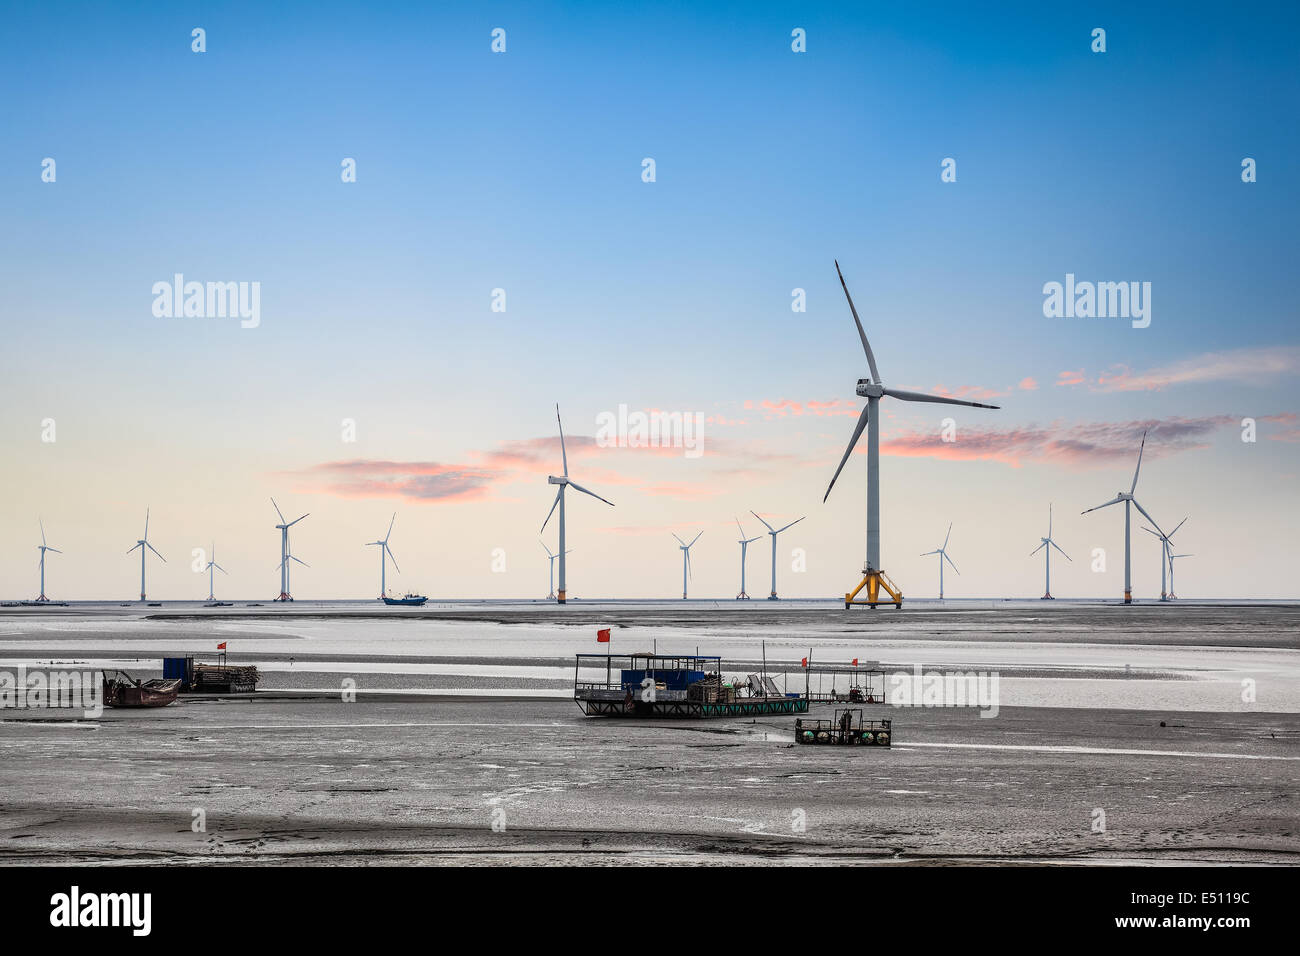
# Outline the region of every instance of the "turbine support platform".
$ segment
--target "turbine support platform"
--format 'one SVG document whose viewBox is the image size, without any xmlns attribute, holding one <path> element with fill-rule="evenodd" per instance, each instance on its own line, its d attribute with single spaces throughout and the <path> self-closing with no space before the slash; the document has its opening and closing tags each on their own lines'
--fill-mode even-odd
<svg viewBox="0 0 1300 956">
<path fill-rule="evenodd" d="M 1132 594 L 1130 589 L 1125 589 L 1124 596 L 1123 605 L 1130 605 L 1133 603 L 1132 598 Z"/>
<path fill-rule="evenodd" d="M 556 600 L 558 604 L 566 604 L 566 589 L 560 589 L 557 596 Z"/>
<path fill-rule="evenodd" d="M 736 600 L 750 600 L 750 596 L 742 590 L 736 597 Z"/>
<path fill-rule="evenodd" d="M 1040 600 L 1054 600 L 1054 597 L 1049 593 L 1045 593 Z"/>
<path fill-rule="evenodd" d="M 900 589 L 881 571 L 868 568 L 863 569 L 863 579 L 853 591 L 845 594 L 845 610 L 855 605 L 864 605 L 874 609 L 881 604 L 893 604 L 897 609 L 901 609 L 903 595 Z M 856 596 L 866 588 L 866 600 L 858 600 Z M 879 593 L 883 590 L 889 595 L 889 599 L 882 600 Z"/>
<path fill-rule="evenodd" d="M 287 592 L 282 592 L 275 600 L 283 602 L 290 602 L 294 600 Z"/>
</svg>

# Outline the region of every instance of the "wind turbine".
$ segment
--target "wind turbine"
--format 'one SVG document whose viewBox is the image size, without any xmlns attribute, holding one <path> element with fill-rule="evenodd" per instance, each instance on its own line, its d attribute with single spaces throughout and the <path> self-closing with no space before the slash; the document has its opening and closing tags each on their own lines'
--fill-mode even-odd
<svg viewBox="0 0 1300 956">
<path fill-rule="evenodd" d="M 683 540 L 674 533 L 673 535 L 679 543 L 683 556 L 684 561 L 683 568 L 683 600 L 687 600 L 687 587 L 688 575 L 693 576 L 690 572 L 689 550 L 696 542 L 702 534 L 702 530 L 695 537 L 690 544 L 686 544 Z"/>
<path fill-rule="evenodd" d="M 1158 523 L 1145 511 L 1134 496 L 1140 468 L 1147 433 L 1144 429 L 1137 464 L 1129 493 L 1119 492 L 1115 498 L 1102 504 L 1086 510 L 1080 514 L 1086 514 L 1122 502 L 1125 507 L 1125 549 L 1124 604 L 1132 604 L 1131 579 L 1131 544 L 1130 539 L 1131 517 L 1131 505 L 1137 508 L 1141 514 L 1149 520 L 1154 528 L 1160 532 Z"/>
<path fill-rule="evenodd" d="M 837 271 L 852 313 L 871 373 L 871 379 L 858 379 L 856 394 L 867 399 L 847 448 L 824 497 L 824 503 L 864 429 L 868 429 L 867 460 L 867 503 L 866 558 L 862 580 L 855 590 L 845 595 L 846 609 L 855 603 L 864 603 L 873 608 L 879 603 L 879 590 L 883 587 L 893 600 L 895 606 L 901 608 L 903 595 L 884 575 L 880 564 L 879 406 L 880 398 L 888 396 L 904 401 L 959 405 L 994 409 L 998 406 L 928 394 L 887 388 L 882 384 L 873 354 L 841 272 L 836 261 Z M 864 602 L 855 601 L 856 596 L 865 586 L 868 599 Z"/>
<path fill-rule="evenodd" d="M 1169 554 L 1169 571 L 1170 575 L 1169 584 L 1169 592 L 1168 596 L 1169 600 L 1176 600 L 1176 595 L 1174 592 L 1174 559 L 1193 556 L 1195 555 L 1189 553 L 1187 554 Z"/>
<path fill-rule="evenodd" d="M 145 568 L 146 549 L 153 552 L 166 564 L 166 559 L 148 542 L 147 537 L 149 518 L 149 509 L 147 508 L 144 536 L 138 540 L 135 546 L 125 553 L 129 554 L 138 548 L 141 552 L 141 584 L 140 601 L 146 601 Z"/>
<path fill-rule="evenodd" d="M 568 475 L 567 460 L 558 402 L 556 408 L 562 454 L 563 476 L 548 476 L 548 484 L 559 485 L 555 501 L 541 529 L 544 530 L 557 506 L 559 507 L 559 586 L 557 603 L 566 603 L 566 556 L 565 489 L 570 486 L 576 490 L 602 501 L 612 507 L 613 503 L 572 481 Z"/>
<path fill-rule="evenodd" d="M 942 600 L 944 596 L 943 585 L 944 563 L 945 559 L 952 566 L 955 572 L 959 573 L 955 565 L 947 554 L 946 547 L 950 537 L 952 526 L 951 521 L 949 527 L 943 546 L 933 551 L 925 553 L 919 556 L 926 556 L 934 554 L 939 555 L 939 599 Z"/>
<path fill-rule="evenodd" d="M 767 527 L 771 538 L 772 552 L 771 579 L 771 591 L 768 600 L 778 600 L 776 585 L 776 541 L 777 535 L 803 520 L 806 516 L 801 517 L 779 529 L 775 529 L 756 513 L 751 510 L 751 513 Z"/>
<path fill-rule="evenodd" d="M 1174 529 L 1166 535 L 1145 527 L 1143 530 L 1159 538 L 1161 542 L 1161 601 L 1167 601 L 1172 596 L 1168 591 L 1172 591 L 1172 563 L 1169 559 L 1172 552 L 1172 537 L 1186 521 L 1186 516 Z M 1170 588 L 1167 592 L 1166 588 L 1166 564 L 1169 565 Z"/>
<path fill-rule="evenodd" d="M 210 552 L 212 556 L 205 569 L 209 571 L 210 581 L 210 592 L 208 598 L 209 601 L 215 601 L 214 590 L 214 570 L 220 570 L 225 574 L 227 573 L 225 569 L 215 562 L 215 544 L 213 543 Z"/>
<path fill-rule="evenodd" d="M 400 572 L 400 568 L 388 544 L 395 518 L 395 512 L 392 517 L 388 531 L 383 539 L 369 543 L 365 546 L 379 546 L 381 559 L 381 592 L 379 597 L 381 601 L 386 594 L 386 559 L 390 557 L 394 560 L 395 569 Z"/>
<path fill-rule="evenodd" d="M 560 556 L 551 552 L 544 542 L 539 542 L 548 556 L 550 573 L 550 590 L 547 596 L 547 600 L 555 600 L 555 595 L 554 580 L 555 560 Z M 572 553 L 573 549 L 569 549 L 566 553 Z"/>
<path fill-rule="evenodd" d="M 761 536 L 750 539 L 745 539 L 743 528 L 736 517 L 737 526 L 740 531 L 741 537 L 738 542 L 741 547 L 741 586 L 739 594 L 737 596 L 737 600 L 748 600 L 750 598 L 745 589 L 746 554 L 748 544 L 757 541 Z"/>
<path fill-rule="evenodd" d="M 274 527 L 281 531 L 282 547 L 282 557 L 279 567 L 281 579 L 281 592 L 276 600 L 283 601 L 293 601 L 290 592 L 290 560 L 295 561 L 307 568 L 307 564 L 291 554 L 289 540 L 289 528 L 307 517 L 309 513 L 303 515 L 291 522 L 286 522 L 285 518 L 272 497 L 272 503 L 282 522 Z"/>
<path fill-rule="evenodd" d="M 45 579 L 45 558 L 46 552 L 62 553 L 60 550 L 47 546 L 43 526 L 43 520 L 38 519 L 40 526 L 42 540 L 42 544 L 37 548 L 40 552 L 40 593 L 36 601 L 44 603 L 49 601 L 44 591 Z"/>
<path fill-rule="evenodd" d="M 1056 544 L 1052 537 L 1052 506 L 1049 502 L 1049 529 L 1048 536 L 1040 539 L 1041 543 L 1029 556 L 1033 556 L 1040 550 L 1045 549 L 1045 561 L 1046 569 L 1045 592 L 1042 600 L 1053 600 L 1050 590 L 1050 554 L 1053 547 L 1072 563 L 1072 559 Z"/>
</svg>

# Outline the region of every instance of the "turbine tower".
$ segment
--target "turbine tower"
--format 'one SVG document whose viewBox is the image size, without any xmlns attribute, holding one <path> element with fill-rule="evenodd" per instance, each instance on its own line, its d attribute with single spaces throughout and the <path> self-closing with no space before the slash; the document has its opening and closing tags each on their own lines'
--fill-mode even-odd
<svg viewBox="0 0 1300 956">
<path fill-rule="evenodd" d="M 1132 604 L 1131 577 L 1131 543 L 1130 539 L 1131 521 L 1131 506 L 1136 507 L 1143 516 L 1149 520 L 1155 529 L 1162 534 L 1158 524 L 1142 507 L 1134 496 L 1140 468 L 1147 432 L 1144 430 L 1130 492 L 1119 492 L 1115 498 L 1102 504 L 1086 510 L 1080 514 L 1086 514 L 1122 502 L 1125 508 L 1125 536 L 1124 593 L 1124 605 Z"/>
<path fill-rule="evenodd" d="M 572 481 L 568 476 L 567 459 L 558 402 L 556 408 L 562 454 L 563 476 L 548 476 L 547 483 L 559 486 L 555 500 L 541 529 L 543 532 L 557 506 L 559 510 L 559 586 L 557 603 L 566 604 L 566 554 L 565 489 L 569 487 L 595 498 L 611 506 L 614 504 Z"/>
<path fill-rule="evenodd" d="M 1031 557 L 1040 550 L 1045 550 L 1045 564 L 1046 568 L 1045 593 L 1042 600 L 1053 600 L 1050 590 L 1050 554 L 1053 547 L 1072 563 L 1072 559 L 1056 544 L 1052 537 L 1052 506 L 1049 502 L 1049 529 L 1048 536 L 1040 539 L 1041 545 L 1030 553 Z"/>
<path fill-rule="evenodd" d="M 220 570 L 225 574 L 227 573 L 225 569 L 215 562 L 215 544 L 213 543 L 211 549 L 211 559 L 208 563 L 205 569 L 209 572 L 210 581 L 208 601 L 215 601 L 214 590 L 214 570 Z"/>
<path fill-rule="evenodd" d="M 1174 535 L 1186 521 L 1186 516 L 1174 529 L 1166 535 L 1145 527 L 1143 530 L 1159 538 L 1161 542 L 1161 601 L 1170 600 L 1172 588 L 1172 564 L 1169 559 L 1172 553 L 1172 539 Z M 1167 592 L 1166 588 L 1166 565 L 1169 566 L 1170 585 Z"/>
<path fill-rule="evenodd" d="M 947 554 L 946 547 L 950 537 L 952 526 L 951 521 L 949 527 L 944 543 L 940 548 L 933 551 L 924 553 L 919 556 L 939 555 L 939 599 L 943 600 L 944 596 L 943 581 L 945 559 L 953 568 L 955 572 L 959 573 L 955 565 Z"/>
<path fill-rule="evenodd" d="M 1177 600 L 1176 595 L 1174 592 L 1174 559 L 1193 556 L 1195 555 L 1189 553 L 1187 554 L 1169 554 L 1169 571 L 1170 575 L 1169 584 L 1169 592 L 1168 596 L 1169 600 Z"/>
<path fill-rule="evenodd" d="M 776 585 L 776 541 L 777 535 L 803 520 L 806 516 L 801 517 L 779 529 L 775 529 L 756 513 L 751 510 L 751 513 L 767 527 L 771 540 L 772 552 L 771 575 L 771 591 L 768 600 L 778 600 Z"/>
<path fill-rule="evenodd" d="M 275 526 L 281 533 L 281 546 L 282 557 L 279 566 L 281 582 L 281 592 L 276 600 L 283 601 L 292 601 L 290 590 L 290 564 L 291 560 L 308 567 L 306 563 L 291 554 L 289 539 L 289 528 L 307 517 L 309 513 L 303 515 L 291 522 L 287 522 L 275 501 L 271 498 L 273 506 L 280 518 L 281 523 Z"/>
<path fill-rule="evenodd" d="M 866 558 L 862 580 L 854 590 L 845 595 L 846 609 L 858 602 L 874 608 L 880 603 L 879 592 L 882 587 L 890 596 L 895 606 L 901 608 L 903 594 L 884 576 L 880 560 L 879 411 L 881 397 L 891 397 L 904 401 L 959 405 L 994 409 L 998 406 L 928 394 L 887 388 L 882 384 L 873 354 L 843 277 L 836 262 L 837 271 L 849 305 L 870 370 L 871 379 L 858 379 L 856 394 L 867 399 L 847 448 L 824 497 L 824 503 L 864 429 L 868 430 L 867 457 L 867 505 Z M 866 601 L 855 601 L 856 596 L 865 586 L 867 593 Z"/>
<path fill-rule="evenodd" d="M 557 554 L 553 554 L 542 540 L 541 545 L 549 558 L 550 580 L 550 590 L 547 596 L 546 600 L 553 600 L 556 598 L 554 584 L 555 560 L 560 556 Z M 566 553 L 572 553 L 573 549 L 569 549 Z"/>
<path fill-rule="evenodd" d="M 395 512 L 390 521 L 390 526 L 384 538 L 374 542 L 367 543 L 366 546 L 379 546 L 381 559 L 381 591 L 379 597 L 381 601 L 386 594 L 386 559 L 391 557 L 394 562 L 395 568 L 400 574 L 400 569 L 388 543 L 395 520 Z"/>
<path fill-rule="evenodd" d="M 147 535 L 149 520 L 149 509 L 147 508 L 144 536 L 138 540 L 135 546 L 125 553 L 129 554 L 138 548 L 141 552 L 141 582 L 140 601 L 146 601 L 145 566 L 146 551 L 152 551 L 166 564 L 165 558 L 147 541 Z"/>
<path fill-rule="evenodd" d="M 690 571 L 689 549 L 693 546 L 702 534 L 702 530 L 695 537 L 690 544 L 686 544 L 683 540 L 674 533 L 673 535 L 679 543 L 683 556 L 684 561 L 683 568 L 683 600 L 687 600 L 687 586 L 688 576 L 693 576 Z"/>
<path fill-rule="evenodd" d="M 750 539 L 746 539 L 744 536 L 743 528 L 736 517 L 736 523 L 741 535 L 739 542 L 741 549 L 741 585 L 737 600 L 749 600 L 750 598 L 745 589 L 746 554 L 748 544 L 757 541 L 761 536 Z"/>
<path fill-rule="evenodd" d="M 42 544 L 38 547 L 40 554 L 40 592 L 36 601 L 42 603 L 49 602 L 45 592 L 45 558 L 46 552 L 62 553 L 59 549 L 55 549 L 47 545 L 43 527 L 43 520 L 38 519 L 40 526 L 42 540 Z"/>
</svg>

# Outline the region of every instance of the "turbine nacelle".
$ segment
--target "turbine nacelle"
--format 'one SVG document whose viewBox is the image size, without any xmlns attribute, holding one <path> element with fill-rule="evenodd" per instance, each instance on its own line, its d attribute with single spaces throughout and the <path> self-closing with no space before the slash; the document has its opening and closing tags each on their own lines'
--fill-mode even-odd
<svg viewBox="0 0 1300 956">
<path fill-rule="evenodd" d="M 569 478 L 566 476 L 548 476 L 547 480 L 548 484 L 559 485 L 564 485 L 569 483 Z"/>
<path fill-rule="evenodd" d="M 863 397 L 869 397 L 880 398 L 885 394 L 885 390 L 883 386 L 868 379 L 859 379 L 856 388 L 856 395 Z"/>
</svg>

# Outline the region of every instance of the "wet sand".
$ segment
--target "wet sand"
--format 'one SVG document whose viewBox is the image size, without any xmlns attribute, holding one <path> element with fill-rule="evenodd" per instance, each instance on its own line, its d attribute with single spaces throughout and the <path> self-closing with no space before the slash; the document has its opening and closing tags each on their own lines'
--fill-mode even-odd
<svg viewBox="0 0 1300 956">
<path fill-rule="evenodd" d="M 743 863 L 1144 862 L 1293 863 L 1300 852 L 1297 782 L 1300 778 L 1300 714 L 1268 711 L 1266 699 L 1239 712 L 1137 710 L 1103 706 L 1003 707 L 995 719 L 967 709 L 867 707 L 867 717 L 895 720 L 893 749 L 794 746 L 792 718 L 642 722 L 584 717 L 571 700 L 365 693 L 353 703 L 334 693 L 260 692 L 249 699 L 187 698 L 164 710 L 107 712 L 98 720 L 73 719 L 68 711 L 0 711 L 0 863 L 205 862 L 349 864 L 366 863 Z M 1163 633 L 1169 650 L 1219 647 L 1223 655 L 1298 654 L 1294 610 L 1194 609 L 1053 608 L 1031 640 L 1117 647 Z M 845 627 L 905 628 L 907 641 L 961 641 L 960 634 L 1012 634 L 1025 623 L 980 610 L 879 612 L 870 623 L 794 609 L 758 628 L 693 612 L 690 625 L 668 623 L 652 608 L 653 624 L 634 616 L 630 626 L 665 628 L 693 643 L 732 629 L 741 643 L 774 632 L 817 630 L 827 644 L 842 639 Z M 92 621 L 83 616 L 63 641 L 34 624 L 4 631 L 4 655 L 11 660 L 71 649 L 104 655 Z M 517 636 L 477 656 L 428 637 L 415 618 L 412 635 L 425 635 L 395 655 L 374 650 L 375 662 L 420 658 L 513 664 L 553 658 L 548 650 L 520 656 Z M 176 621 L 158 625 L 207 640 L 210 621 Z M 541 610 L 547 621 L 588 627 L 583 616 Z M 1135 609 L 1159 619 L 1148 630 L 1131 631 Z M 1027 668 L 1042 666 L 1036 651 L 1010 647 Z M 522 632 L 493 619 L 477 621 L 493 634 Z M 206 818 L 203 832 L 191 829 L 196 809 Z"/>
</svg>

